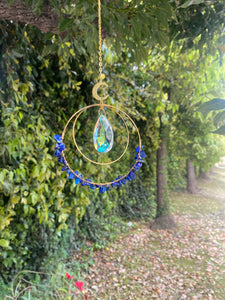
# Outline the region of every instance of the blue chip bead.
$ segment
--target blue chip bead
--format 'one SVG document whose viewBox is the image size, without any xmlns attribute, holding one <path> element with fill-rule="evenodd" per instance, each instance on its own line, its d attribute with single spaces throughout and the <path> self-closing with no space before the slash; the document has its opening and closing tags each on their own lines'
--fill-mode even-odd
<svg viewBox="0 0 225 300">
<path fill-rule="evenodd" d="M 101 186 L 99 189 L 99 191 L 100 193 L 104 193 L 106 190 L 106 186 Z"/>
<path fill-rule="evenodd" d="M 136 153 L 135 160 L 141 161 L 139 162 L 144 162 L 143 159 L 143 158 L 140 154 L 138 157 L 138 153 L 137 155 Z"/>
<path fill-rule="evenodd" d="M 61 151 L 65 150 L 65 144 L 64 143 L 58 144 L 60 143 L 56 143 L 60 146 L 57 146 L 60 148 L 57 148 Z"/>
<path fill-rule="evenodd" d="M 135 153 L 139 153 L 140 152 L 139 149 L 140 149 L 139 146 L 138 146 L 135 151 L 137 152 Z M 143 147 L 144 146 L 141 146 L 141 151 Z"/>
<path fill-rule="evenodd" d="M 120 181 L 118 181 L 117 184 L 119 187 L 122 187 L 122 182 Z"/>
<path fill-rule="evenodd" d="M 119 183 L 115 182 L 111 184 L 111 188 L 112 186 L 115 190 L 117 188 L 118 184 Z"/>
<path fill-rule="evenodd" d="M 67 168 L 69 167 L 65 166 L 64 167 L 63 166 L 61 170 L 64 171 L 69 169 Z"/>
<path fill-rule="evenodd" d="M 70 171 L 68 179 L 74 179 L 75 177 L 75 175 L 71 172 Z"/>
<path fill-rule="evenodd" d="M 91 180 L 90 179 L 85 179 L 85 181 L 83 181 L 81 180 L 81 184 L 82 186 L 90 186 L 91 185 Z M 88 181 L 87 183 L 86 181 Z M 90 183 L 89 183 L 90 182 Z"/>
<path fill-rule="evenodd" d="M 121 181 L 123 185 L 124 184 L 125 185 L 127 181 L 126 177 L 125 179 L 124 177 Z"/>
<path fill-rule="evenodd" d="M 86 179 L 86 181 L 89 181 L 87 182 L 86 185 L 90 186 L 91 184 L 91 179 L 90 181 L 90 179 Z M 88 182 L 90 182 L 89 184 Z"/>
<path fill-rule="evenodd" d="M 62 143 L 57 143 L 55 147 L 55 149 L 59 149 L 60 148 L 60 144 Z"/>
<path fill-rule="evenodd" d="M 145 158 L 146 156 L 145 152 L 144 151 L 143 149 L 140 153 L 141 153 L 141 158 Z"/>
<path fill-rule="evenodd" d="M 132 170 L 129 174 L 129 176 L 131 179 L 135 179 L 136 176 L 134 172 Z"/>
<path fill-rule="evenodd" d="M 62 138 L 61 135 L 54 135 L 53 137 L 58 143 L 62 142 Z"/>
<path fill-rule="evenodd" d="M 141 168 L 142 164 L 143 163 L 139 162 L 135 165 L 134 170 L 134 172 L 139 170 Z"/>
<path fill-rule="evenodd" d="M 131 181 L 131 179 L 129 175 L 127 175 L 126 178 L 128 181 Z"/>
<path fill-rule="evenodd" d="M 122 182 L 120 181 L 118 181 L 117 184 L 119 187 L 122 187 Z M 115 179 L 117 180 L 121 178 L 123 176 L 119 176 Z"/>
<path fill-rule="evenodd" d="M 61 151 L 60 150 L 56 150 L 54 154 L 55 156 L 56 157 L 62 156 L 61 155 Z"/>
<path fill-rule="evenodd" d="M 143 162 L 145 161 L 140 157 L 139 156 L 138 162 L 144 163 Z"/>
<path fill-rule="evenodd" d="M 79 184 L 81 180 L 79 180 L 81 179 L 76 177 L 75 180 L 75 184 Z"/>
<path fill-rule="evenodd" d="M 83 176 L 82 175 L 81 173 L 79 177 L 74 176 L 76 177 L 75 180 L 75 184 L 79 184 L 80 183 Z M 73 172 L 77 175 L 79 175 L 79 172 L 77 171 Z"/>
<path fill-rule="evenodd" d="M 65 150 L 65 144 L 63 143 L 58 143 L 58 141 L 55 147 L 55 149 L 61 150 L 61 151 Z"/>
<path fill-rule="evenodd" d="M 96 185 L 92 185 L 91 183 L 90 187 L 93 191 L 94 190 L 97 188 Z"/>
<path fill-rule="evenodd" d="M 61 155 L 58 160 L 58 162 L 59 162 L 63 164 L 65 164 L 65 160 Z"/>
</svg>

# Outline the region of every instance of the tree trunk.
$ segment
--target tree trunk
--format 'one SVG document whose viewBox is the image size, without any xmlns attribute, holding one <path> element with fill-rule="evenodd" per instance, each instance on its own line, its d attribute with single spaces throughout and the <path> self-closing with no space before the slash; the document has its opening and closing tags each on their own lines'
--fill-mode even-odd
<svg viewBox="0 0 225 300">
<path fill-rule="evenodd" d="M 164 131 L 165 130 L 163 126 L 161 116 L 162 116 L 160 113 L 159 117 L 160 123 L 160 135 L 161 139 L 157 153 L 157 200 L 156 198 L 157 204 L 157 211 L 156 218 L 151 226 L 152 231 L 153 230 L 164 229 L 173 229 L 177 227 L 169 211 L 169 203 L 167 185 L 167 165 L 166 142 L 166 135 Z"/>
<path fill-rule="evenodd" d="M 189 160 L 187 160 L 187 189 L 188 193 L 195 194 L 197 193 L 197 185 L 196 180 L 194 167 L 191 161 Z"/>
<path fill-rule="evenodd" d="M 157 151 L 157 217 L 168 214 L 168 209 L 169 211 L 168 204 L 167 185 L 166 175 L 167 167 L 166 163 L 167 165 L 166 158 L 167 158 L 166 153 L 166 147 L 165 143 L 162 138 L 159 147 Z"/>
<path fill-rule="evenodd" d="M 10 5 L 7 4 L 7 0 L 2 0 L 4 1 L 0 1 L 0 20 L 7 20 L 12 21 L 16 23 L 21 22 L 27 24 L 31 24 L 35 26 L 44 32 L 53 32 L 58 33 L 58 30 L 59 18 L 55 11 L 54 12 L 52 8 L 48 1 L 44 1 L 41 14 L 37 16 L 33 13 L 32 8 L 31 6 L 26 6 L 26 4 L 19 0 L 16 0 Z"/>
<path fill-rule="evenodd" d="M 204 179 L 209 179 L 209 177 L 206 172 L 204 172 L 200 167 L 199 174 L 199 178 Z"/>
</svg>

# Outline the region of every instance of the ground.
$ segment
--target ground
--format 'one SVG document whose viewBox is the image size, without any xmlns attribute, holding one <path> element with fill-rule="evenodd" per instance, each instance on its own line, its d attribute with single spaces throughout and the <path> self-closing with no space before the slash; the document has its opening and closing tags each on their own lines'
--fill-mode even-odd
<svg viewBox="0 0 225 300">
<path fill-rule="evenodd" d="M 177 225 L 176 230 L 150 230 L 150 224 L 135 224 L 128 234 L 122 236 L 104 250 L 94 252 L 93 256 L 94 264 L 86 278 L 86 286 L 89 291 L 90 299 L 101 300 L 113 299 L 117 300 L 140 299 L 207 299 L 225 299 L 225 166 L 215 167 L 208 180 L 202 179 L 198 180 L 199 193 L 195 195 L 189 195 L 183 191 L 170 193 L 172 215 Z"/>
</svg>

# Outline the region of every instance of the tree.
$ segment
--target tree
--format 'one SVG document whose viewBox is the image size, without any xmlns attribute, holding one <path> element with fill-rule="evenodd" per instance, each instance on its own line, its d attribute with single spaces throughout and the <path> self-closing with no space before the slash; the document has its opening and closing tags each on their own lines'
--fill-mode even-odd
<svg viewBox="0 0 225 300">
<path fill-rule="evenodd" d="M 176 228 L 176 225 L 171 215 L 170 216 L 169 205 L 168 193 L 167 174 L 167 139 L 166 134 L 168 134 L 168 131 L 165 126 L 162 122 L 162 114 L 159 114 L 160 127 L 159 132 L 160 141 L 159 146 L 157 152 L 157 171 L 156 175 L 157 179 L 157 199 L 156 197 L 157 205 L 157 213 L 155 221 L 151 225 L 151 229 L 155 230 L 156 229 L 172 229 Z"/>
<path fill-rule="evenodd" d="M 218 155 L 212 155 L 211 147 L 207 141 L 211 139 L 209 135 L 212 125 L 210 120 L 203 120 L 199 113 L 195 112 L 200 101 L 207 95 L 216 91 L 220 77 L 216 76 L 216 67 L 220 59 L 204 54 L 198 50 L 190 49 L 182 54 L 183 42 L 171 44 L 170 52 L 167 48 L 160 52 L 153 51 L 147 62 L 145 62 L 135 76 L 133 81 L 127 78 L 132 77 L 132 66 L 129 74 L 126 66 L 124 79 L 136 90 L 136 99 L 140 98 L 146 109 L 142 109 L 140 105 L 138 109 L 141 118 L 147 120 L 145 127 L 154 129 L 154 134 L 149 134 L 151 140 L 155 135 L 155 140 L 154 144 L 157 149 L 157 162 L 158 166 L 157 170 L 157 217 L 170 214 L 168 200 L 166 175 L 170 166 L 167 161 L 166 154 L 166 148 L 170 148 L 171 141 L 176 144 L 173 150 L 180 159 L 180 161 L 187 161 L 188 172 L 183 171 L 182 176 L 187 175 L 186 180 L 188 190 L 194 193 L 197 191 L 193 162 L 196 166 L 210 166 L 218 159 Z M 130 104 L 133 107 L 138 107 L 133 100 Z M 183 162 L 179 169 L 185 169 L 185 165 Z M 144 143 L 148 144 L 147 139 Z M 148 130 L 145 134 L 148 136 Z M 173 183 L 169 177 L 170 183 Z"/>
<path fill-rule="evenodd" d="M 209 118 L 203 118 L 200 114 L 196 112 L 200 102 L 210 95 L 220 93 L 221 83 L 221 79 L 223 76 L 221 65 L 219 50 L 215 56 L 209 56 L 194 50 L 193 49 L 186 58 L 186 71 L 183 75 L 182 88 L 183 88 L 185 97 L 178 99 L 179 109 L 174 124 L 176 128 L 175 135 L 179 136 L 177 149 L 181 149 L 183 157 L 186 158 L 187 172 L 187 190 L 191 193 L 196 193 L 197 189 L 195 177 L 195 168 L 203 168 L 205 172 L 209 170 L 218 158 L 218 156 L 214 150 L 214 145 L 210 143 L 213 139 L 210 134 L 213 130 L 212 120 Z M 220 152 L 217 147 L 217 152 L 220 153 Z"/>
</svg>

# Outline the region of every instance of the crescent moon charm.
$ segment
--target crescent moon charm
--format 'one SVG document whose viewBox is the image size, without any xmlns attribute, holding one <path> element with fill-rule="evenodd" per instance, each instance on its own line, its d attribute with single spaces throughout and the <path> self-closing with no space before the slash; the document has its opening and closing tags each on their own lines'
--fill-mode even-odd
<svg viewBox="0 0 225 300">
<path fill-rule="evenodd" d="M 107 87 L 109 86 L 104 82 L 99 82 L 95 84 L 92 90 L 92 94 L 95 99 L 101 101 L 103 101 L 107 99 L 109 95 L 107 94 L 106 96 L 102 97 L 101 98 L 98 94 L 98 91 L 99 87 L 103 85 Z"/>
</svg>

